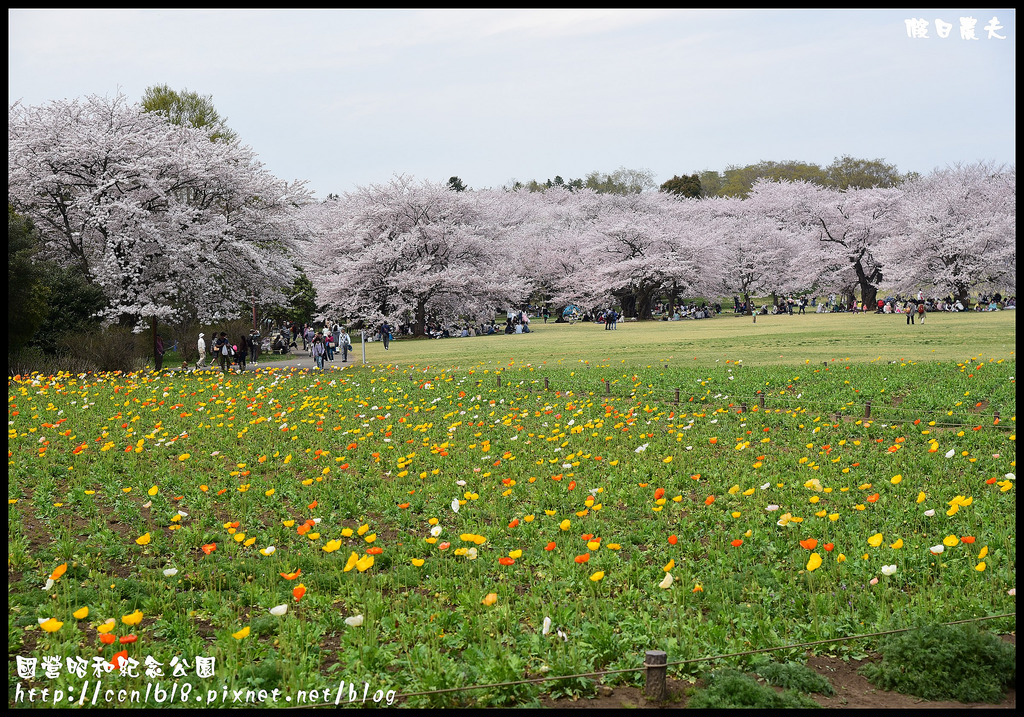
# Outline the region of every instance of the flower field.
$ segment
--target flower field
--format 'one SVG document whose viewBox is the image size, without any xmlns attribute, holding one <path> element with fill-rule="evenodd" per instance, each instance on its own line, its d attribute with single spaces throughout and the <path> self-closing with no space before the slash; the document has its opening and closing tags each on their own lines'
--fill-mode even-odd
<svg viewBox="0 0 1024 717">
<path fill-rule="evenodd" d="M 444 370 L 428 366 L 376 366 L 333 373 L 272 369 L 244 374 L 38 375 L 9 379 L 9 653 L 13 656 L 155 660 L 167 671 L 173 658 L 216 657 L 216 688 L 280 690 L 283 696 L 353 680 L 406 693 L 639 666 L 645 650 L 663 649 L 672 661 L 1014 611 L 1015 597 L 1015 361 L 975 356 L 962 362 L 866 364 L 834 360 L 823 365 L 747 367 L 738 362 L 691 368 L 560 361 Z M 589 694 L 594 683 L 578 679 L 411 697 L 410 705 L 504 705 L 531 701 L 539 694 Z M 831 653 L 857 654 L 871 647 L 870 640 L 824 646 Z M 71 689 L 81 681 L 65 672 L 36 684 Z M 643 681 L 643 672 L 609 674 L 605 683 Z M 698 676 L 707 664 L 670 668 L 672 676 Z M 204 694 L 207 681 L 188 677 Z"/>
</svg>

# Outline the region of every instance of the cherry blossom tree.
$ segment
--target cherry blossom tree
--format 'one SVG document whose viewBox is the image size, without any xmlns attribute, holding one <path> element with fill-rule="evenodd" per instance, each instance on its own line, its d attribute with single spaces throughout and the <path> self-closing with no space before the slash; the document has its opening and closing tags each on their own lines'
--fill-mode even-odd
<svg viewBox="0 0 1024 717">
<path fill-rule="evenodd" d="M 16 103 L 9 110 L 9 204 L 33 219 L 42 234 L 45 252 L 49 259 L 78 267 L 89 281 L 102 289 L 108 301 L 105 317 L 139 329 L 147 318 L 169 320 L 187 312 L 203 321 L 238 314 L 238 305 L 256 294 L 265 300 L 287 286 L 295 272 L 291 257 L 300 234 L 293 213 L 310 198 L 301 183 L 288 184 L 275 178 L 262 167 L 252 150 L 236 141 L 211 142 L 209 130 L 174 125 L 156 113 L 147 113 L 121 95 L 112 99 L 94 96 L 31 107 Z"/>
<path fill-rule="evenodd" d="M 929 294 L 951 295 L 967 306 L 971 287 L 979 287 L 1015 290 L 1015 169 L 982 162 L 937 170 L 904 186 L 905 193 L 898 234 L 885 248 L 884 255 L 892 269 L 887 272 L 887 285 L 898 291 L 911 292 L 926 287 Z"/>
<path fill-rule="evenodd" d="M 388 183 L 368 185 L 320 207 L 315 241 L 309 248 L 310 275 L 324 304 L 350 318 L 362 319 L 372 325 L 384 320 L 412 323 L 415 335 L 423 335 L 428 317 L 457 318 L 452 315 L 477 317 L 493 307 L 519 301 L 528 290 L 527 284 L 507 269 L 504 241 L 511 230 L 497 210 L 494 194 L 485 192 L 454 192 L 445 183 L 417 182 L 411 177 L 399 174 Z"/>
</svg>

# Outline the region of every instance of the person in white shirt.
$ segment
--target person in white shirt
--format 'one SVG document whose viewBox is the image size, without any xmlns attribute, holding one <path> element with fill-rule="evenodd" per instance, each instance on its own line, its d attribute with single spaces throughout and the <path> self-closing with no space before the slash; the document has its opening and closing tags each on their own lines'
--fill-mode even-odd
<svg viewBox="0 0 1024 717">
<path fill-rule="evenodd" d="M 200 332 L 197 345 L 199 356 L 196 365 L 196 370 L 203 368 L 205 366 L 206 350 L 205 334 Z"/>
</svg>

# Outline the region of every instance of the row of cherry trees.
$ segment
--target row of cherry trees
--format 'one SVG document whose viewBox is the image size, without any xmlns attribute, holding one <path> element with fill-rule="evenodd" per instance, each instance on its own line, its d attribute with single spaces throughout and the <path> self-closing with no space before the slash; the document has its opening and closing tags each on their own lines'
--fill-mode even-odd
<svg viewBox="0 0 1024 717">
<path fill-rule="evenodd" d="M 300 182 L 288 184 L 272 176 L 258 161 L 253 150 L 235 139 L 218 137 L 216 127 L 198 128 L 173 124 L 159 113 L 147 112 L 121 95 L 112 99 L 95 96 L 31 107 L 16 103 L 9 108 L 9 202 L 16 212 L 33 220 L 41 235 L 44 259 L 77 267 L 92 284 L 101 288 L 106 299 L 105 318 L 136 329 L 154 320 L 189 319 L 204 322 L 237 315 L 240 303 L 283 301 L 283 291 L 296 276 L 297 247 L 306 236 L 298 220 L 298 210 L 313 199 Z"/>
<path fill-rule="evenodd" d="M 304 218 L 313 238 L 307 247 L 309 271 L 323 304 L 347 317 L 408 322 L 421 334 L 427 318 L 490 318 L 496 308 L 535 298 L 559 307 L 574 303 L 591 306 L 621 303 L 627 316 L 650 317 L 652 305 L 661 298 L 673 303 L 684 297 L 738 295 L 746 297 L 811 291 L 855 294 L 871 305 L 879 289 L 955 296 L 966 302 L 969 289 L 988 287 L 1015 290 L 1015 170 L 980 163 L 940 170 L 896 188 L 838 190 L 804 182 L 757 182 L 747 198 L 682 199 L 659 191 L 617 196 L 555 187 L 544 192 L 493 190 L 454 192 L 447 185 L 398 177 L 304 209 Z"/>
<path fill-rule="evenodd" d="M 238 315 L 240 305 L 282 303 L 300 265 L 313 281 L 324 313 L 349 320 L 408 322 L 421 334 L 428 319 L 491 318 L 495 309 L 538 299 L 554 306 L 619 304 L 628 316 L 649 317 L 655 301 L 697 296 L 762 295 L 813 291 L 857 294 L 871 304 L 878 289 L 953 294 L 964 301 L 972 288 L 1015 289 L 1015 170 L 982 163 L 943 169 L 893 188 L 841 189 L 804 182 L 758 181 L 746 197 L 681 198 L 665 192 L 609 193 L 554 187 L 542 192 L 495 190 L 455 191 L 448 185 L 399 176 L 317 204 L 301 182 L 286 183 L 266 172 L 251 148 L 211 127 L 180 126 L 123 98 L 92 97 L 29 107 L 16 103 L 9 110 L 9 204 L 40 230 L 46 259 L 75 267 L 105 294 L 107 318 L 135 328 L 157 319 L 207 321 Z"/>
</svg>

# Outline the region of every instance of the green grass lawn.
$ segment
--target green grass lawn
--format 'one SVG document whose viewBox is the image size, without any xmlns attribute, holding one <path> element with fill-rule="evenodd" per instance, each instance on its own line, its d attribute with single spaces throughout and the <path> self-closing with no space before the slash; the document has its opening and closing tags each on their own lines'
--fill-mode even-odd
<svg viewBox="0 0 1024 717">
<path fill-rule="evenodd" d="M 594 694 L 594 680 L 580 678 L 467 692 L 438 690 L 638 666 L 651 648 L 665 650 L 673 661 L 1015 611 L 1015 396 L 1014 314 L 930 315 L 924 326 L 906 327 L 898 317 L 831 315 L 621 325 L 615 334 L 595 325 L 542 325 L 529 335 L 410 341 L 366 345 L 369 365 L 325 373 L 271 366 L 243 374 L 154 372 L 9 378 L 8 656 L 111 659 L 122 649 L 134 660 L 216 657 L 215 681 L 189 676 L 172 681 L 202 701 L 217 690 L 280 690 L 280 706 L 292 706 L 343 681 L 404 692 L 436 691 L 409 699 L 414 706 L 532 705 L 540 693 L 576 697 Z M 9 670 L 9 703 L 27 687 L 81 691 L 74 674 L 21 680 Z M 878 645 L 874 640 L 815 648 L 855 659 Z M 713 666 L 697 663 L 669 668 L 672 677 L 697 679 Z M 643 671 L 605 676 L 605 684 L 643 684 Z M 985 623 L 992 630 L 1014 630 L 1013 617 Z M 146 676 L 116 683 L 145 693 Z M 800 659 L 805 650 L 788 650 L 778 660 Z M 748 668 L 745 657 L 724 664 Z"/>
<path fill-rule="evenodd" d="M 900 360 L 931 361 L 959 360 L 978 355 L 1010 358 L 1015 352 L 1015 311 L 998 312 L 929 314 L 924 324 L 907 326 L 903 316 L 867 314 L 821 314 L 762 316 L 756 320 L 724 314 L 713 319 L 672 322 L 619 322 L 617 331 L 605 331 L 602 324 L 558 324 L 532 319 L 530 334 L 431 340 L 397 340 L 386 354 L 380 342 L 367 343 L 367 362 L 467 367 L 482 363 L 555 363 L 624 361 L 628 367 L 659 362 L 692 362 L 701 365 L 740 360 L 747 365 L 794 365 L 842 359 L 857 363 Z"/>
</svg>

